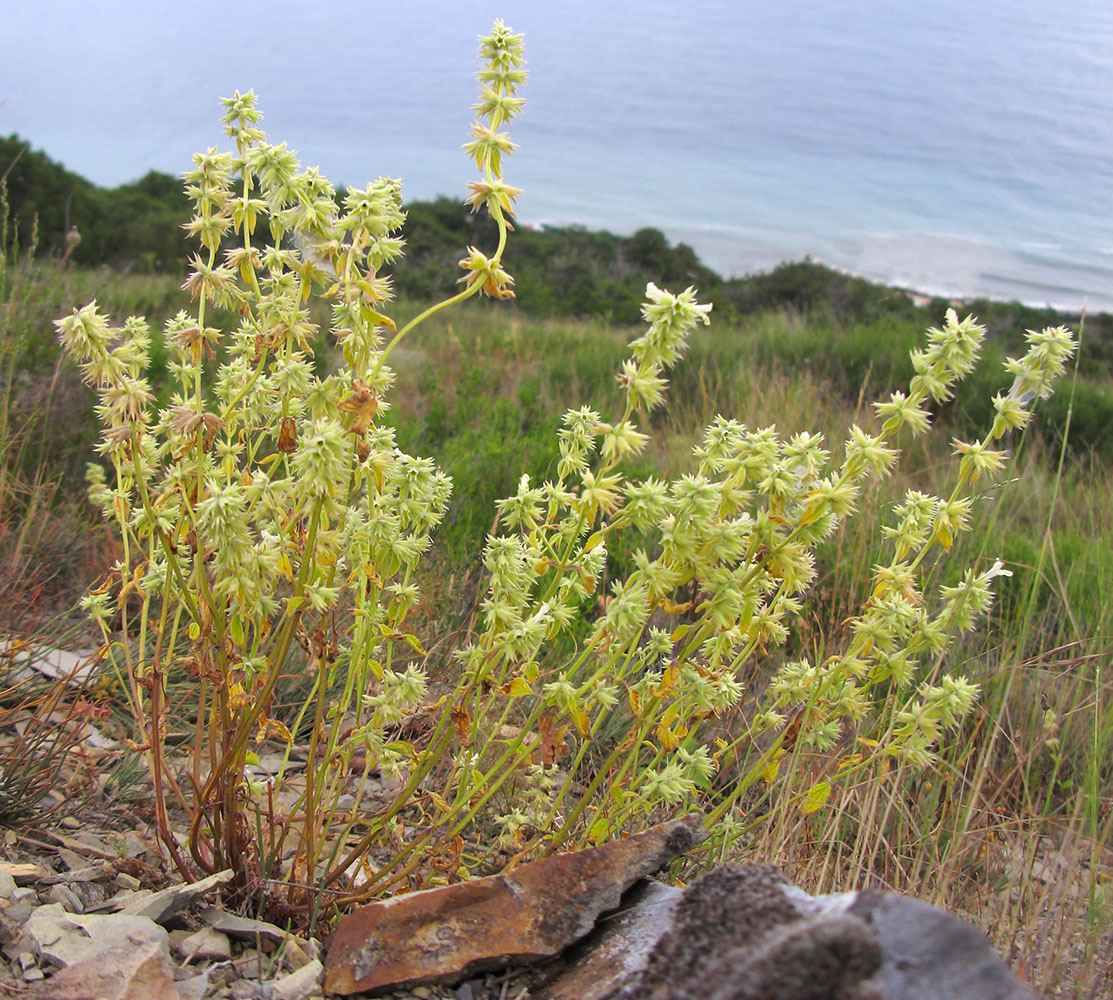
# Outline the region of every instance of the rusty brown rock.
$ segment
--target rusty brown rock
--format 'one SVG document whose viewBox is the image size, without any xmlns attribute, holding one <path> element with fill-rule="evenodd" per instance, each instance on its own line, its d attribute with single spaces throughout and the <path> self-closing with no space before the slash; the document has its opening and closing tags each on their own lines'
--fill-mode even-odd
<svg viewBox="0 0 1113 1000">
<path fill-rule="evenodd" d="M 325 991 L 331 994 L 369 993 L 403 986 L 455 982 L 479 971 L 551 957 L 591 931 L 599 915 L 618 906 L 625 889 L 703 841 L 707 835 L 701 815 L 693 815 L 621 841 L 526 864 L 509 873 L 400 896 L 363 907 L 341 919 L 330 945 L 325 966 Z"/>
</svg>

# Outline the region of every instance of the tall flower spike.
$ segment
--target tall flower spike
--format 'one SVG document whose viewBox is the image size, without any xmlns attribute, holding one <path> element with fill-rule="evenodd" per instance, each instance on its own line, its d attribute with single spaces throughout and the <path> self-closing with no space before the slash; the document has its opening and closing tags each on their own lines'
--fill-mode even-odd
<svg viewBox="0 0 1113 1000">
<path fill-rule="evenodd" d="M 524 100 L 516 95 L 517 88 L 526 80 L 521 34 L 516 35 L 500 21 L 496 21 L 491 34 L 480 39 L 479 55 L 486 65 L 477 73 L 480 83 L 480 101 L 472 106 L 480 119 L 472 125 L 472 140 L 463 146 L 485 176 L 486 184 L 472 184 L 473 194 L 467 201 L 475 207 L 485 202 L 494 215 L 501 210 L 508 210 L 520 191 L 502 184 L 502 156 L 511 154 L 516 147 L 507 133 L 498 129 L 520 113 Z"/>
</svg>

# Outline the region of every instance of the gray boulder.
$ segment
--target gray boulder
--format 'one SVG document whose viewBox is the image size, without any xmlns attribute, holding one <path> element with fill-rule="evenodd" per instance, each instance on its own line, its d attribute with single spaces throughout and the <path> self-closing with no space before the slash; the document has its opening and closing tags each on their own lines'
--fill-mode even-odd
<svg viewBox="0 0 1113 1000">
<path fill-rule="evenodd" d="M 564 969 L 531 991 L 534 1000 L 767 1000 L 1032 1000 L 1031 996 L 997 956 L 981 931 L 954 915 L 916 899 L 875 891 L 812 897 L 793 885 L 773 868 L 759 866 L 723 867 L 698 879 L 684 891 L 636 888 L 624 900 L 623 908 L 565 959 Z"/>
</svg>

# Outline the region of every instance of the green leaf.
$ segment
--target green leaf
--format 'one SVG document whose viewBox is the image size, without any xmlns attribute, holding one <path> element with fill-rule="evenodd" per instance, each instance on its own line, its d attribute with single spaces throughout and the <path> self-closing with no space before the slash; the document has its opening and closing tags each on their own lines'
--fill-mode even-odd
<svg viewBox="0 0 1113 1000">
<path fill-rule="evenodd" d="M 801 806 L 805 815 L 812 814 L 825 806 L 829 799 L 832 790 L 830 782 L 822 781 L 813 785 L 806 794 Z"/>
<path fill-rule="evenodd" d="M 414 746 L 410 742 L 398 740 L 390 742 L 384 745 L 384 749 L 407 756 L 412 759 L 416 760 L 418 755 Z"/>
<path fill-rule="evenodd" d="M 604 816 L 598 815 L 591 824 L 588 830 L 588 838 L 594 844 L 598 845 L 602 843 L 606 840 L 611 828 L 611 822 Z"/>
<path fill-rule="evenodd" d="M 602 532 L 596 531 L 586 541 L 581 551 L 584 554 L 588 553 L 602 543 L 604 537 Z"/>
</svg>

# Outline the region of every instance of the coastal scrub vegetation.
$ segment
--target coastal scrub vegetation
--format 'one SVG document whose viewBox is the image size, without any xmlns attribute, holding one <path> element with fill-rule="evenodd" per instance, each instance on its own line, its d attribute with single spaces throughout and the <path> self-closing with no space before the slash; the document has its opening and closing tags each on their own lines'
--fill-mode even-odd
<svg viewBox="0 0 1113 1000">
<path fill-rule="evenodd" d="M 1110 397 L 1097 343 L 1075 364 L 1063 409 L 1030 426 L 1077 347 L 1057 315 L 1015 340 L 1012 307 L 989 305 L 982 321 L 804 263 L 732 286 L 651 229 L 625 238 L 576 230 L 509 233 L 518 191 L 502 179 L 524 76 L 521 39 L 500 24 L 481 42 L 481 92 L 468 151 L 479 171 L 466 209 L 441 201 L 404 212 L 398 181 L 340 190 L 265 136 L 252 93 L 227 98 L 223 121 L 234 150 L 199 154 L 186 177 L 191 248 L 182 298 L 169 249 L 127 276 L 79 270 L 86 232 L 40 259 L 5 235 L 4 555 L 29 574 L 43 555 L 46 517 L 79 526 L 90 514 L 75 491 L 76 457 L 95 449 L 88 496 L 107 521 L 103 550 L 83 554 L 106 694 L 126 709 L 129 751 L 145 759 L 154 791 L 152 821 L 182 878 L 231 867 L 235 902 L 312 927 L 354 901 L 485 873 L 568 846 L 600 843 L 693 807 L 706 811 L 713 835 L 698 862 L 757 856 L 789 865 L 816 891 L 878 883 L 932 897 L 993 925 L 1001 943 L 1053 985 L 1062 969 L 1048 942 L 1081 929 L 1092 982 L 1109 902 L 1100 862 L 1109 831 L 1107 660 L 1110 634 L 1109 475 L 1099 425 Z M 1044 836 L 1087 869 L 1073 917 L 1036 877 Z M 71 591 L 26 574 L 26 612 L 8 626 L 28 630 L 35 605 Z M 46 319 L 66 313 L 56 328 L 89 389 L 59 360 Z M 37 422 L 56 405 L 74 408 L 61 441 Z"/>
<path fill-rule="evenodd" d="M 810 260 L 782 264 L 770 273 L 725 279 L 703 264 L 688 245 L 671 245 L 659 230 L 646 227 L 627 237 L 571 226 L 520 227 L 504 250 L 503 264 L 515 277 L 516 297 L 499 302 L 498 310 L 513 317 L 598 319 L 614 326 L 636 326 L 647 282 L 678 289 L 692 284 L 715 310 L 717 330 L 747 330 L 772 313 L 787 319 L 780 334 L 763 339 L 761 361 L 788 364 L 802 358 L 846 397 L 855 401 L 867 380 L 871 391 L 889 391 L 912 377 L 909 351 L 949 305 L 945 299 L 915 300 L 907 293 L 844 274 Z M 0 166 L 4 171 L 15 233 L 25 246 L 33 238 L 40 251 L 63 255 L 82 268 L 109 267 L 122 278 L 105 290 L 105 274 L 87 280 L 90 293 L 115 296 L 119 310 L 139 312 L 160 323 L 182 305 L 178 287 L 187 270 L 189 249 L 179 230 L 190 219 L 190 206 L 177 179 L 152 171 L 137 182 L 112 189 L 99 188 L 12 136 L 0 139 Z M 449 295 L 463 247 L 490 245 L 498 229 L 487 213 L 476 213 L 458 200 L 442 197 L 405 205 L 406 262 L 392 276 L 395 295 L 415 305 Z M 1064 324 L 1079 329 L 1081 315 L 978 299 L 963 304 L 987 329 L 987 345 L 956 406 L 962 435 L 972 435 L 986 424 L 1000 361 L 1023 348 L 1023 331 Z M 1097 452 L 1106 463 L 1113 461 L 1113 441 L 1105 430 L 1113 424 L 1113 398 L 1108 385 L 1113 363 L 1113 314 L 1087 315 L 1072 398 L 1070 450 L 1081 458 Z M 1067 399 L 1060 394 L 1047 401 L 1047 428 L 1066 427 Z M 157 367 L 151 381 L 158 391 L 168 384 Z M 159 365 L 160 334 L 154 329 L 155 365 Z M 38 350 L 54 349 L 48 338 Z"/>
</svg>

